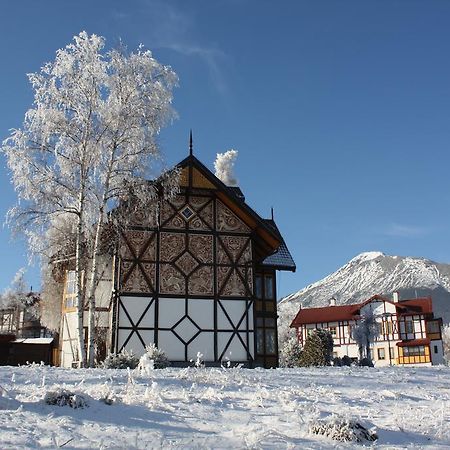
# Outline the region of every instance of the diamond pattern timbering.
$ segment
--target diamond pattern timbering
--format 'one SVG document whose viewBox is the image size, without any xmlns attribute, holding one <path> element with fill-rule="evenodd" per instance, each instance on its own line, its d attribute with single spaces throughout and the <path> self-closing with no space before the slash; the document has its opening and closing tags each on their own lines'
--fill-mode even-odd
<svg viewBox="0 0 450 450">
<path fill-rule="evenodd" d="M 238 274 L 236 270 L 234 269 L 225 285 L 222 289 L 221 295 L 225 296 L 229 296 L 244 297 L 247 295 L 247 290 L 241 278 Z"/>
<path fill-rule="evenodd" d="M 218 200 L 217 203 L 217 228 L 219 231 L 232 232 L 238 232 L 249 233 L 250 229 L 231 211 L 224 204 Z"/>
<path fill-rule="evenodd" d="M 166 233 L 162 232 L 160 235 L 160 260 L 166 262 L 170 262 L 176 259 L 185 249 L 185 235 L 181 234 L 173 233 Z"/>
<path fill-rule="evenodd" d="M 193 234 L 189 236 L 189 249 L 192 254 L 200 261 L 205 264 L 209 264 L 213 262 L 213 235 L 195 235 Z"/>
<path fill-rule="evenodd" d="M 135 264 L 127 261 L 122 261 L 121 266 L 121 292 L 136 292 L 138 293 L 149 292 L 154 292 L 155 274 L 156 272 L 154 263 Z"/>
<path fill-rule="evenodd" d="M 251 244 L 248 237 L 236 236 L 221 236 L 217 239 L 219 243 L 217 253 L 217 260 L 219 264 L 228 264 L 232 263 L 244 265 L 245 264 L 251 262 Z"/>
<path fill-rule="evenodd" d="M 180 338 L 185 345 L 200 332 L 200 328 L 197 325 L 190 317 L 186 316 L 173 328 L 174 333 Z"/>
<path fill-rule="evenodd" d="M 187 252 L 184 253 L 184 254 L 177 259 L 176 264 L 179 269 L 186 275 L 189 275 L 193 270 L 197 268 L 199 264 L 191 254 Z"/>
<path fill-rule="evenodd" d="M 130 230 L 123 234 L 120 249 L 120 255 L 122 259 L 137 259 L 154 261 L 156 258 L 155 232 Z"/>
<path fill-rule="evenodd" d="M 247 267 L 238 267 L 237 270 L 244 282 L 247 287 L 248 290 L 247 295 L 249 296 L 253 295 L 253 271 L 251 268 Z"/>
<path fill-rule="evenodd" d="M 210 200 L 210 197 L 190 196 L 189 199 L 189 204 L 197 211 L 203 209 Z"/>
<path fill-rule="evenodd" d="M 222 267 L 218 266 L 217 269 L 217 285 L 219 294 L 223 296 L 236 297 L 247 297 L 252 295 L 251 292 L 252 281 L 251 283 L 252 271 L 250 268 L 244 268 Z"/>
<path fill-rule="evenodd" d="M 189 222 L 189 228 L 192 230 L 201 230 L 205 231 L 213 228 L 213 202 L 207 197 L 190 197 L 189 202 L 190 206 L 197 211 L 197 216 Z"/>
<path fill-rule="evenodd" d="M 164 294 L 185 294 L 185 278 L 181 272 L 173 266 L 169 264 L 160 264 L 160 292 Z"/>
<path fill-rule="evenodd" d="M 162 226 L 169 228 L 178 229 L 184 229 L 186 225 L 185 220 L 181 216 L 177 214 L 178 208 L 176 205 L 172 206 L 169 202 L 165 202 L 161 209 L 161 222 Z"/>
<path fill-rule="evenodd" d="M 213 295 L 213 270 L 212 266 L 201 266 L 189 277 L 188 284 L 188 289 L 189 295 Z"/>
<path fill-rule="evenodd" d="M 157 224 L 157 214 L 155 209 L 149 213 L 145 208 L 141 208 L 143 209 L 139 209 L 132 213 L 129 219 L 129 224 L 133 226 L 137 225 L 138 226 L 155 227 Z"/>
<path fill-rule="evenodd" d="M 214 223 L 214 221 L 213 216 L 214 218 L 213 209 L 213 202 L 209 202 L 202 210 L 198 212 L 198 215 L 209 228 L 213 229 Z"/>
</svg>

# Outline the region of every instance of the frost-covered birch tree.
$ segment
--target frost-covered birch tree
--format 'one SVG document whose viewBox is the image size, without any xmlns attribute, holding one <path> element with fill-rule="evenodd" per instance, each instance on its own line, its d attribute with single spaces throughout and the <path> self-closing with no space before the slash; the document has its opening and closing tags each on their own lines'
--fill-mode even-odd
<svg viewBox="0 0 450 450">
<path fill-rule="evenodd" d="M 352 336 L 358 346 L 360 355 L 360 359 L 363 359 L 363 354 L 365 351 L 365 357 L 370 360 L 371 358 L 370 346 L 371 344 L 379 333 L 379 329 L 378 324 L 375 317 L 371 311 L 367 311 L 361 317 L 353 328 L 352 332 Z"/>
<path fill-rule="evenodd" d="M 125 216 L 108 213 L 120 204 L 141 205 L 145 202 L 147 214 L 154 213 L 155 208 L 148 207 L 162 197 L 173 194 L 177 184 L 176 173 L 167 173 L 159 178 L 160 184 L 148 183 L 148 179 L 160 175 L 162 166 L 156 138 L 160 131 L 174 116 L 172 106 L 172 91 L 177 82 L 177 77 L 170 67 L 160 64 L 149 51 L 141 47 L 131 53 L 122 45 L 106 52 L 104 38 L 81 31 L 66 48 L 58 50 L 54 61 L 44 65 L 39 72 L 28 75 L 34 91 L 34 104 L 26 113 L 22 129 L 14 130 L 3 146 L 19 201 L 9 212 L 9 220 L 28 235 L 31 252 L 36 253 L 46 247 L 45 235 L 62 218 L 71 222 L 72 228 L 67 245 L 73 259 L 77 282 L 78 338 L 80 365 L 84 365 L 86 360 L 83 331 L 83 310 L 89 308 L 88 362 L 93 365 L 95 333 L 95 291 L 99 274 L 98 265 L 103 230 L 113 217 L 117 226 Z"/>
</svg>

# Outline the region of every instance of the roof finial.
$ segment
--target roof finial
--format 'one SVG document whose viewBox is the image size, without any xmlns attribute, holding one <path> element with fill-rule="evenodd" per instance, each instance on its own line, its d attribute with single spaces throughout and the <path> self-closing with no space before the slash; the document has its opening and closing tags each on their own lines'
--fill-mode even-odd
<svg viewBox="0 0 450 450">
<path fill-rule="evenodd" d="M 191 157 L 193 154 L 193 144 L 192 133 L 192 129 L 190 130 L 189 143 L 189 153 Z"/>
<path fill-rule="evenodd" d="M 275 208 L 271 207 L 271 216 L 272 222 L 274 219 L 274 209 Z"/>
</svg>

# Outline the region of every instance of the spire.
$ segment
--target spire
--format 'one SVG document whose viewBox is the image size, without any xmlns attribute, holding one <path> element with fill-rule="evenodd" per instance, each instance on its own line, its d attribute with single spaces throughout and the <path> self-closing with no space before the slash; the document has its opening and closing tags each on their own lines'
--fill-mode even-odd
<svg viewBox="0 0 450 450">
<path fill-rule="evenodd" d="M 189 143 L 189 153 L 191 157 L 193 154 L 193 144 L 192 133 L 192 129 L 190 130 Z"/>
<path fill-rule="evenodd" d="M 271 208 L 271 216 L 272 222 L 274 219 L 274 210 L 272 206 Z"/>
</svg>

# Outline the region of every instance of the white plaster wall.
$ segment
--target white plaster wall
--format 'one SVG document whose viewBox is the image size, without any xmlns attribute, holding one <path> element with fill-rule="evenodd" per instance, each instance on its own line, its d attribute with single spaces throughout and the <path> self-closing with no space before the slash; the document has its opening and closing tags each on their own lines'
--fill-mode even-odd
<svg viewBox="0 0 450 450">
<path fill-rule="evenodd" d="M 140 326 L 151 328 L 154 326 L 154 312 L 155 306 L 154 301 L 148 309 L 148 304 L 152 302 L 152 297 L 133 297 L 123 296 L 119 305 L 119 327 L 130 327 L 139 323 Z M 147 308 L 147 312 L 143 313 Z M 125 309 L 128 315 L 125 313 Z M 133 323 L 130 322 L 130 318 Z"/>
<path fill-rule="evenodd" d="M 171 328 L 177 322 L 185 315 L 185 299 L 165 298 L 161 298 L 159 301 L 159 327 L 164 328 Z"/>
<path fill-rule="evenodd" d="M 60 363 L 62 367 L 68 368 L 72 367 L 72 363 L 76 358 L 78 346 L 77 342 L 77 323 L 78 321 L 76 312 L 67 312 L 69 313 L 64 313 L 62 321 L 63 321 L 60 339 L 61 339 L 61 346 Z"/>
<path fill-rule="evenodd" d="M 158 335 L 158 347 L 164 351 L 170 360 L 177 361 L 185 361 L 185 343 L 187 343 L 187 360 L 195 359 L 199 351 L 202 355 L 205 362 L 214 361 L 214 301 L 210 299 L 188 299 L 186 308 L 186 299 L 170 298 L 159 298 Z M 232 335 L 233 327 L 238 327 L 240 336 L 248 347 L 252 358 L 254 353 L 253 334 L 253 312 L 252 305 L 247 312 L 247 302 L 243 300 L 221 300 L 222 307 L 217 306 L 217 315 L 218 329 L 224 330 L 218 333 L 218 357 L 225 350 L 225 356 L 234 361 L 248 361 L 247 350 L 237 336 L 233 336 L 228 349 L 224 349 Z M 144 347 L 138 336 L 134 332 L 129 339 L 132 330 L 124 330 L 120 327 L 131 327 L 140 320 L 138 330 L 145 343 L 154 342 L 154 331 L 140 330 L 140 326 L 155 327 L 155 303 L 150 307 L 142 318 L 142 314 L 152 298 L 142 297 L 122 296 L 121 300 L 131 319 L 126 315 L 123 307 L 119 305 L 119 317 L 118 346 L 119 350 L 126 341 L 125 349 L 139 355 L 143 353 Z M 247 322 L 246 317 L 247 313 L 249 318 L 249 336 L 246 332 Z M 228 319 L 222 308 L 224 308 L 230 319 Z M 164 330 L 160 328 L 173 328 L 173 330 Z M 145 339 L 142 333 L 146 333 Z"/>
</svg>

